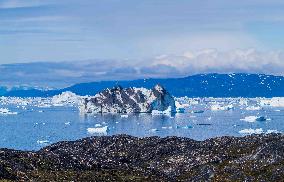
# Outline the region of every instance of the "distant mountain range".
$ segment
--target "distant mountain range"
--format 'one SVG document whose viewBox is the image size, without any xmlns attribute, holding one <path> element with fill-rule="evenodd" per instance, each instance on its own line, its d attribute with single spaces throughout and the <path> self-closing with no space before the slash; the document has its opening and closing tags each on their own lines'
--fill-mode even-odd
<svg viewBox="0 0 284 182">
<path fill-rule="evenodd" d="M 70 87 L 56 90 L 40 90 L 32 88 L 30 89 L 22 89 L 18 88 L 9 90 L 4 87 L 0 87 L 0 95 L 5 96 L 34 97 L 45 97 L 57 95 L 65 91 L 70 91 L 79 95 L 94 95 L 104 89 L 113 87 L 119 85 L 123 87 L 143 87 L 148 89 L 152 88 L 157 84 L 161 84 L 173 95 L 179 97 L 179 96 L 198 97 L 284 97 L 284 77 L 280 76 L 257 74 L 242 74 L 201 74 L 190 76 L 183 78 L 152 79 L 144 79 L 128 81 L 108 81 L 84 83 L 76 84 Z"/>
</svg>

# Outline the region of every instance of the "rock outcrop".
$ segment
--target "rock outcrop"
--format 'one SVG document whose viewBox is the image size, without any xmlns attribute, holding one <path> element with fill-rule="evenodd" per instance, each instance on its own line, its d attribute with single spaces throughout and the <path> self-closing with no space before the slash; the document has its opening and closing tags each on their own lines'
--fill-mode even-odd
<svg viewBox="0 0 284 182">
<path fill-rule="evenodd" d="M 0 149 L 0 180 L 23 181 L 283 181 L 284 167 L 284 136 L 280 134 L 270 134 L 268 135 L 256 135 L 243 137 L 239 138 L 235 137 L 225 137 L 210 139 L 203 141 L 196 141 L 186 138 L 173 137 L 161 138 L 157 137 L 139 138 L 123 135 L 85 138 L 74 142 L 60 142 L 47 147 L 35 152 L 27 152 L 4 149 Z"/>
<path fill-rule="evenodd" d="M 153 89 L 149 90 L 144 88 L 127 88 L 125 89 L 119 86 L 117 86 L 111 89 L 106 89 L 92 97 L 87 97 L 83 99 L 80 108 L 80 112 L 91 113 L 148 113 L 154 111 L 152 110 L 163 111 L 167 110 L 170 112 L 175 112 L 176 108 L 174 98 L 168 93 L 166 89 L 159 85 L 156 85 Z"/>
</svg>

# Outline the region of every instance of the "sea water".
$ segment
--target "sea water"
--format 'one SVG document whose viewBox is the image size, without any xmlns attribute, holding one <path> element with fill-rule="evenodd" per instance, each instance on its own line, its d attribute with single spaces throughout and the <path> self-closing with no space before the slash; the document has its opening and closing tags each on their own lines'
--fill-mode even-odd
<svg viewBox="0 0 284 182">
<path fill-rule="evenodd" d="M 260 131 L 263 133 L 270 132 L 284 132 L 284 108 L 268 107 L 261 108 L 260 110 L 249 110 L 239 107 L 234 107 L 233 109 L 213 110 L 203 104 L 197 104 L 186 109 L 184 113 L 179 113 L 168 115 L 155 115 L 143 113 L 139 114 L 81 114 L 76 106 L 57 106 L 45 107 L 28 106 L 22 107 L 12 104 L 1 106 L 0 107 L 8 109 L 13 114 L 0 114 L 0 148 L 10 148 L 24 150 L 37 150 L 43 147 L 59 141 L 67 141 L 80 139 L 86 137 L 98 135 L 107 135 L 126 134 L 139 137 L 154 136 L 158 136 L 162 137 L 173 136 L 188 137 L 197 140 L 203 140 L 214 137 L 225 136 L 242 136 L 246 134 L 256 133 Z M 245 118 L 260 118 L 261 116 L 266 120 L 258 120 L 246 121 Z"/>
</svg>

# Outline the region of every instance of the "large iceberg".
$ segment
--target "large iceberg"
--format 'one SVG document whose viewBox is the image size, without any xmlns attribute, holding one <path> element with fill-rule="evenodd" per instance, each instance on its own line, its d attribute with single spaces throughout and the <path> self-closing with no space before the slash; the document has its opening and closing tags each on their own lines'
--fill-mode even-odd
<svg viewBox="0 0 284 182">
<path fill-rule="evenodd" d="M 92 97 L 86 97 L 82 99 L 79 107 L 81 112 L 86 113 L 146 113 L 150 113 L 153 111 L 168 111 L 170 107 L 170 112 L 176 112 L 176 107 L 174 98 L 169 94 L 167 90 L 160 85 L 156 85 L 153 89 L 149 90 L 144 88 L 127 88 L 125 89 L 120 86 L 117 86 L 111 89 L 106 89 Z"/>
</svg>

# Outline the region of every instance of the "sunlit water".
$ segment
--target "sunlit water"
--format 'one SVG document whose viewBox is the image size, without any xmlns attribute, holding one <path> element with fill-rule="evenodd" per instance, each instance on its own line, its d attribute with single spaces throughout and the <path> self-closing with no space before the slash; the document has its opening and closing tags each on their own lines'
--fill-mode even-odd
<svg viewBox="0 0 284 182">
<path fill-rule="evenodd" d="M 190 113 L 188 109 L 186 113 L 176 114 L 172 116 L 161 115 L 157 116 L 153 116 L 150 114 L 130 114 L 128 118 L 122 118 L 119 114 L 89 115 L 81 115 L 76 107 L 57 107 L 45 108 L 29 107 L 25 110 L 19 109 L 14 106 L 8 108 L 13 111 L 17 111 L 18 115 L 0 115 L 0 148 L 9 148 L 25 150 L 37 150 L 52 143 L 65 140 L 74 140 L 94 135 L 87 132 L 87 128 L 94 128 L 96 124 L 101 124 L 101 126 L 108 126 L 109 128 L 107 135 L 126 134 L 142 137 L 147 136 L 159 136 L 163 137 L 170 136 L 178 136 L 187 137 L 198 140 L 202 140 L 213 137 L 222 136 L 243 136 L 238 132 L 241 130 L 251 128 L 253 129 L 262 128 L 264 132 L 268 130 L 276 130 L 280 132 L 284 132 L 284 108 L 268 108 L 258 111 L 248 111 L 237 108 L 231 111 L 217 111 L 205 110 L 204 113 Z M 247 122 L 239 120 L 247 116 L 264 116 L 272 120 L 260 122 Z"/>
</svg>

